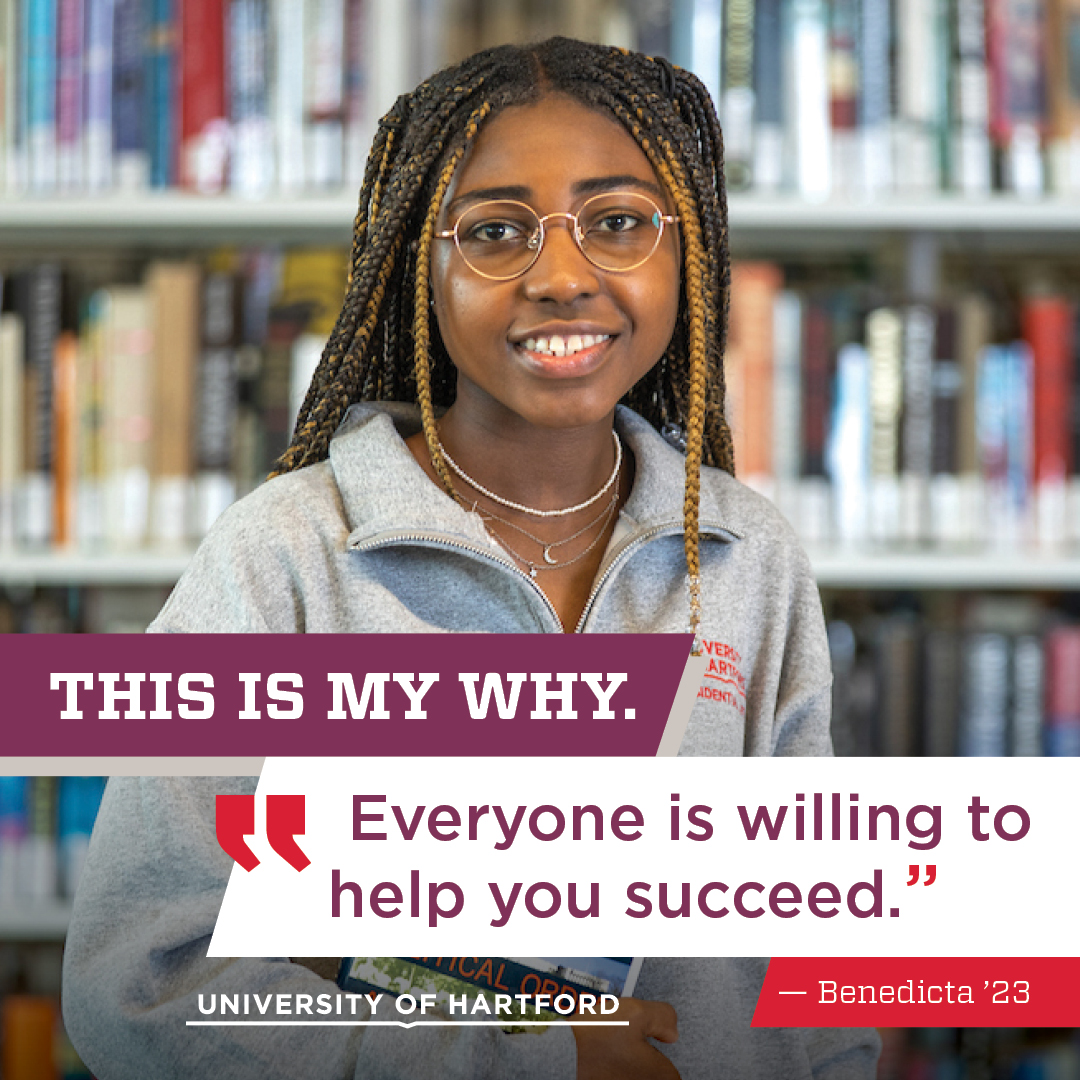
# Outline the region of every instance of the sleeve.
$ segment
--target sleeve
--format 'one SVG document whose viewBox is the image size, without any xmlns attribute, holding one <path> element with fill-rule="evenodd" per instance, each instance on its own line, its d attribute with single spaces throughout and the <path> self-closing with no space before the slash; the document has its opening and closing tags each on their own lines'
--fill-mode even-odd
<svg viewBox="0 0 1080 1080">
<path fill-rule="evenodd" d="M 787 601 L 787 625 L 773 727 L 773 754 L 777 756 L 833 756 L 830 731 L 832 698 L 832 676 L 826 629 L 819 594 L 806 553 L 793 541 L 793 563 L 790 592 Z"/>
<path fill-rule="evenodd" d="M 881 1049 L 881 1040 L 874 1028 L 822 1028 L 805 1030 L 805 1042 L 813 1080 L 872 1080 L 877 1074 L 877 1064 Z"/>
<path fill-rule="evenodd" d="M 520 1077 L 529 1080 L 572 1080 L 577 1068 L 572 1031 L 554 1028 L 541 1035 L 509 1036 L 494 1028 L 424 1025 L 412 1028 L 351 1026 L 241 1027 L 196 1027 L 187 1022 L 201 1019 L 199 1004 L 211 994 L 335 993 L 337 988 L 307 968 L 283 958 L 208 959 L 206 953 L 232 864 L 215 840 L 213 809 L 218 792 L 253 793 L 256 778 L 127 777 L 111 779 L 93 836 L 64 953 L 63 1016 L 72 1041 L 92 1071 L 103 1080 L 178 1080 L 210 1076 L 239 1080 L 392 1080 L 440 1080 Z"/>
</svg>

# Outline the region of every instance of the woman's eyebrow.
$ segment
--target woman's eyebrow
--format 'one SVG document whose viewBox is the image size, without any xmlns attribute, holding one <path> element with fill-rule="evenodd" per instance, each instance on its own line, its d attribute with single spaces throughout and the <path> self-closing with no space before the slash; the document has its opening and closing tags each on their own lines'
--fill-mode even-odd
<svg viewBox="0 0 1080 1080">
<path fill-rule="evenodd" d="M 531 196 L 532 190 L 524 185 L 505 185 L 494 187 L 477 189 L 459 194 L 447 205 L 447 212 L 451 212 L 461 204 L 478 201 L 506 199 L 525 202 Z"/>
<path fill-rule="evenodd" d="M 626 174 L 583 179 L 574 183 L 571 188 L 575 195 L 589 195 L 603 193 L 609 191 L 631 189 L 646 191 L 662 200 L 666 197 L 664 190 L 657 184 L 634 175 Z"/>
</svg>

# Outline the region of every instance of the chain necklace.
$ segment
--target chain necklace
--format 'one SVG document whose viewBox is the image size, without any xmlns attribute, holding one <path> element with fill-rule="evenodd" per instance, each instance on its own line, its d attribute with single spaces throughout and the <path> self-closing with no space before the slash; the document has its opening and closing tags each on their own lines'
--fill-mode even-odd
<svg viewBox="0 0 1080 1080">
<path fill-rule="evenodd" d="M 539 571 L 560 569 L 574 564 L 595 548 L 604 535 L 617 506 L 617 494 L 613 494 L 602 514 L 573 535 L 562 540 L 549 543 L 499 516 L 489 511 L 475 510 L 483 520 L 496 520 L 522 533 L 543 547 L 543 565 L 525 557 L 503 538 L 495 536 L 498 543 L 517 561 L 527 568 L 529 576 L 535 579 Z M 579 537 L 599 523 L 600 528 L 597 534 L 581 552 L 571 558 L 558 562 L 551 558 L 550 549 L 565 544 Z"/>
<path fill-rule="evenodd" d="M 438 448 L 450 469 L 476 491 L 500 505 L 515 511 L 537 517 L 546 518 L 567 516 L 594 505 L 612 488 L 619 474 L 623 456 L 622 445 L 617 433 L 613 429 L 612 433 L 615 445 L 615 463 L 611 474 L 605 484 L 595 494 L 585 501 L 573 506 L 554 510 L 540 510 L 503 498 L 482 485 L 471 477 L 454 461 L 440 441 L 436 440 Z"/>
</svg>

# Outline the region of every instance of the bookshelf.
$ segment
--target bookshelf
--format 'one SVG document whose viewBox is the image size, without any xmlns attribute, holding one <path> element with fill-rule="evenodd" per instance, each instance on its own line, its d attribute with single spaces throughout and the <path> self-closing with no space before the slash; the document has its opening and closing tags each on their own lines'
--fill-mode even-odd
<svg viewBox="0 0 1080 1080">
<path fill-rule="evenodd" d="M 73 905 L 68 901 L 38 901 L 32 906 L 0 906 L 0 942 L 61 942 L 65 939 Z"/>
</svg>

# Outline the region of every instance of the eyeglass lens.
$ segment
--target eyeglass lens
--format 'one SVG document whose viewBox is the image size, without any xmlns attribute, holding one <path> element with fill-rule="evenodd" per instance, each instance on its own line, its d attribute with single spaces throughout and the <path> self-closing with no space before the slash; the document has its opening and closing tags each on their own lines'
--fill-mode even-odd
<svg viewBox="0 0 1080 1080">
<path fill-rule="evenodd" d="M 649 198 L 630 192 L 612 192 L 589 199 L 578 212 L 579 232 L 577 239 L 583 254 L 598 268 L 615 271 L 630 269 L 647 260 L 657 246 L 663 228 L 659 209 Z M 457 242 L 463 257 L 477 273 L 496 278 L 510 278 L 526 271 L 539 255 L 541 224 L 538 215 L 527 205 L 512 201 L 487 201 L 467 209 L 457 223 Z M 546 224 L 546 228 L 559 225 L 557 220 Z"/>
</svg>

